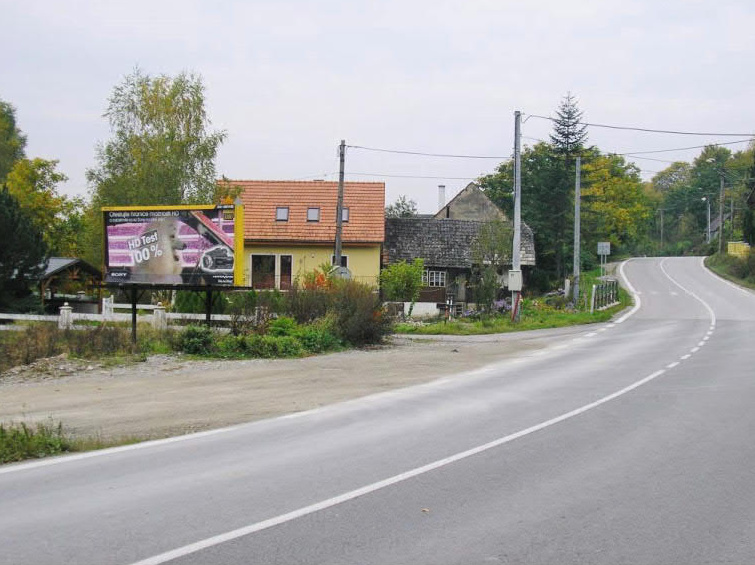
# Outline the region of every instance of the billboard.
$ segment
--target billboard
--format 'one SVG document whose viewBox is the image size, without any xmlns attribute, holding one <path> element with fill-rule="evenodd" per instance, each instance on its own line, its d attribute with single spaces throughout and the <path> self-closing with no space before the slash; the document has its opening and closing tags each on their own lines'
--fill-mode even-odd
<svg viewBox="0 0 755 565">
<path fill-rule="evenodd" d="M 182 206 L 102 207 L 104 222 L 104 279 L 106 283 L 206 286 L 235 286 L 243 278 L 243 207 L 230 204 L 214 206 Z"/>
</svg>

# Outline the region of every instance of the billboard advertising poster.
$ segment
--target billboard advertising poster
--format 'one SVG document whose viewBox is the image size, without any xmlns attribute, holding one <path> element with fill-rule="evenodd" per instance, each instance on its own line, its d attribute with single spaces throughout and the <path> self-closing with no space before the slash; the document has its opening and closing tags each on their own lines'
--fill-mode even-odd
<svg viewBox="0 0 755 565">
<path fill-rule="evenodd" d="M 103 208 L 105 243 L 105 283 L 211 286 L 234 286 L 234 275 L 241 272 L 235 252 L 240 247 L 243 225 L 239 206 L 229 205 L 218 206 L 112 207 Z"/>
</svg>

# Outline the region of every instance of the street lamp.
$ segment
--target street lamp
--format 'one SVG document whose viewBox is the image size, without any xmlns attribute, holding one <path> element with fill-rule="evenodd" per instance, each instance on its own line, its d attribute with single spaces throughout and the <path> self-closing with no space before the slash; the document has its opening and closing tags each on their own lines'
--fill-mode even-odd
<svg viewBox="0 0 755 565">
<path fill-rule="evenodd" d="M 710 244 L 711 239 L 711 214 L 710 199 L 707 197 L 703 197 L 701 200 L 707 203 L 707 222 L 706 243 Z"/>
</svg>

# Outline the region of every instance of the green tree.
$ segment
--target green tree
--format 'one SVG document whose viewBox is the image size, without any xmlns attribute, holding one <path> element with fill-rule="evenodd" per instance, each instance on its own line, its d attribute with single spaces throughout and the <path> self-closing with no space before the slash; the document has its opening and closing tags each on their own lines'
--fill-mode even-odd
<svg viewBox="0 0 755 565">
<path fill-rule="evenodd" d="M 404 195 L 400 195 L 398 199 L 392 204 L 385 208 L 385 216 L 388 218 L 406 218 L 415 217 L 418 215 L 417 204 L 414 200 L 408 198 Z"/>
<path fill-rule="evenodd" d="M 380 282 L 384 300 L 395 301 L 411 302 L 410 308 L 408 314 L 411 315 L 414 304 L 418 299 L 423 284 L 422 282 L 424 267 L 424 263 L 422 259 L 418 258 L 411 263 L 404 261 L 400 261 L 390 265 L 381 271 L 380 276 Z"/>
<path fill-rule="evenodd" d="M 601 155 L 587 163 L 583 169 L 584 188 L 582 192 L 584 217 L 584 230 L 587 236 L 585 243 L 594 246 L 598 240 L 607 240 L 617 247 L 625 249 L 638 241 L 652 212 L 645 193 L 639 170 L 635 165 L 627 163 L 623 157 L 614 155 Z"/>
<path fill-rule="evenodd" d="M 0 247 L 0 309 L 25 310 L 32 304 L 30 286 L 38 281 L 46 267 L 47 257 L 47 248 L 42 233 L 24 212 L 18 202 L 10 193 L 7 187 L 0 189 L 0 239 L 3 243 Z"/>
<path fill-rule="evenodd" d="M 150 77 L 137 69 L 113 90 L 106 114 L 114 137 L 97 148 L 98 167 L 87 171 L 87 177 L 91 185 L 94 200 L 100 205 L 150 205 L 194 203 L 208 203 L 214 200 L 217 188 L 215 162 L 218 148 L 226 136 L 225 132 L 209 131 L 210 122 L 205 111 L 205 89 L 200 76 L 182 73 L 174 78 L 164 75 Z"/>
<path fill-rule="evenodd" d="M 4 182 L 15 162 L 24 157 L 24 150 L 26 143 L 26 136 L 22 134 L 16 124 L 15 109 L 12 105 L 0 99 L 0 183 Z"/>
<path fill-rule="evenodd" d="M 513 226 L 509 223 L 498 221 L 492 221 L 483 225 L 471 247 L 471 257 L 474 265 L 473 270 L 473 283 L 476 288 L 475 297 L 478 304 L 486 314 L 492 312 L 494 303 L 502 286 L 500 276 L 502 276 L 507 266 L 511 265 L 513 238 Z"/>
<path fill-rule="evenodd" d="M 569 92 L 561 101 L 556 111 L 556 118 L 554 119 L 553 132 L 550 136 L 551 144 L 557 154 L 564 157 L 567 168 L 577 154 L 581 153 L 587 140 L 587 126 L 582 123 L 583 112 L 579 109 L 576 98 Z"/>
<path fill-rule="evenodd" d="M 43 235 L 46 244 L 53 254 L 59 255 L 70 254 L 69 246 L 71 238 L 79 235 L 68 230 L 81 229 L 76 225 L 69 225 L 69 215 L 74 214 L 81 204 L 79 200 L 70 200 L 58 193 L 58 184 L 67 180 L 66 176 L 56 170 L 58 161 L 38 158 L 30 159 L 22 158 L 16 162 L 8 175 L 6 184 L 10 193 L 24 212 Z"/>
<path fill-rule="evenodd" d="M 227 187 L 218 185 L 215 164 L 217 150 L 226 137 L 226 132 L 209 130 L 210 122 L 205 109 L 205 88 L 199 75 L 182 73 L 174 77 L 163 75 L 152 77 L 137 69 L 113 89 L 106 114 L 112 131 L 112 137 L 108 142 L 98 145 L 96 151 L 97 167 L 86 171 L 91 193 L 91 205 L 86 214 L 88 259 L 99 262 L 102 248 L 102 222 L 100 207 L 108 205 L 168 205 L 217 202 Z"/>
</svg>

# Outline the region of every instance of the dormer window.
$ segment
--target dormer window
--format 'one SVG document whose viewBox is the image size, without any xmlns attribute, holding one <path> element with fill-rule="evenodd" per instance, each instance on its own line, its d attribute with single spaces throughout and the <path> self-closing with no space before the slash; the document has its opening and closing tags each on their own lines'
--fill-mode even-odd
<svg viewBox="0 0 755 565">
<path fill-rule="evenodd" d="M 311 207 L 307 209 L 307 222 L 320 222 L 320 207 Z"/>
<path fill-rule="evenodd" d="M 276 221 L 284 222 L 288 221 L 289 217 L 289 208 L 287 207 L 277 207 L 276 210 Z"/>
</svg>

